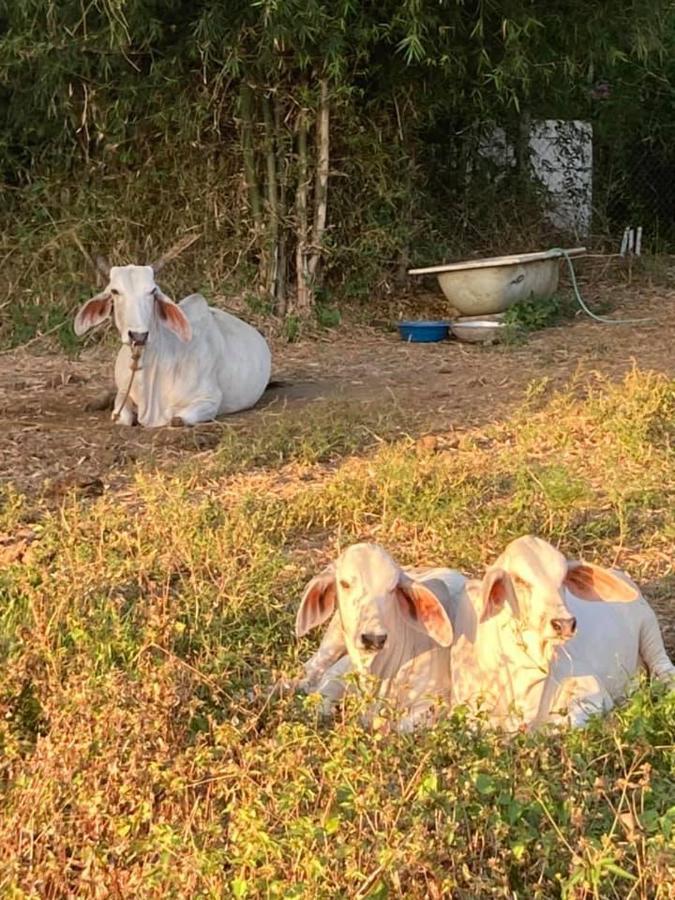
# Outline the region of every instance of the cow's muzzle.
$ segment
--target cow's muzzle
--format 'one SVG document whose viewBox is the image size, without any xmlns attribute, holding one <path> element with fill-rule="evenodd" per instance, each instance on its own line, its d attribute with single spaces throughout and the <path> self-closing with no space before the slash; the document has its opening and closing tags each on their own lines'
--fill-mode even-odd
<svg viewBox="0 0 675 900">
<path fill-rule="evenodd" d="M 133 346 L 142 347 L 147 343 L 149 333 L 147 332 L 128 331 L 130 342 Z"/>
</svg>

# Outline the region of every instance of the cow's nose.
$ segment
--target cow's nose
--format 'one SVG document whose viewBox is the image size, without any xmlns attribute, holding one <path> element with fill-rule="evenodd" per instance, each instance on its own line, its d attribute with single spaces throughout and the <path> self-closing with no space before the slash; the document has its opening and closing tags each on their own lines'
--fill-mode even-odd
<svg viewBox="0 0 675 900">
<path fill-rule="evenodd" d="M 128 333 L 130 341 L 133 345 L 142 346 L 146 344 L 148 337 L 148 332 L 139 332 L 130 330 Z"/>
<path fill-rule="evenodd" d="M 361 640 L 363 647 L 367 650 L 378 651 L 382 649 L 386 642 L 387 638 L 386 634 L 365 633 L 361 635 Z"/>
<path fill-rule="evenodd" d="M 574 635 L 576 628 L 576 618 L 573 617 L 569 618 L 559 618 L 551 620 L 551 625 L 555 633 L 562 638 L 568 638 Z"/>
</svg>

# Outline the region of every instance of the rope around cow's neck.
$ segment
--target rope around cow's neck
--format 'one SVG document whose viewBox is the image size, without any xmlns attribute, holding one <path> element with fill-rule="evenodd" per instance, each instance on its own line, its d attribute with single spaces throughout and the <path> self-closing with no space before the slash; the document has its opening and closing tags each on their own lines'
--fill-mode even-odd
<svg viewBox="0 0 675 900">
<path fill-rule="evenodd" d="M 143 346 L 139 344 L 134 344 L 131 348 L 131 362 L 129 382 L 123 399 L 117 410 L 113 412 L 112 418 L 113 422 L 117 421 L 128 400 L 136 373 L 142 368 L 139 364 L 143 350 Z"/>
</svg>

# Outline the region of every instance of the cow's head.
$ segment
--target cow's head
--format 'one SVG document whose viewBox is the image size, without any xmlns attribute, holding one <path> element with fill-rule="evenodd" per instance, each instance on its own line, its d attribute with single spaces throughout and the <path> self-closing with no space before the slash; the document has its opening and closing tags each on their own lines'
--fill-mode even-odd
<svg viewBox="0 0 675 900">
<path fill-rule="evenodd" d="M 99 324 L 112 315 L 123 343 L 138 346 L 144 346 L 153 340 L 158 328 L 165 328 L 172 332 L 183 342 L 191 340 L 191 329 L 188 319 L 178 305 L 166 296 L 155 283 L 153 267 L 130 265 L 116 267 L 105 267 L 109 283 L 103 291 L 86 302 L 76 315 L 74 326 L 76 334 L 81 335 L 94 326 Z"/>
<path fill-rule="evenodd" d="M 452 625 L 441 603 L 430 589 L 406 575 L 383 548 L 374 544 L 356 544 L 345 550 L 336 562 L 310 581 L 305 590 L 296 619 L 296 633 L 298 637 L 327 620 L 337 608 L 341 619 L 346 647 L 356 670 L 362 673 L 370 671 L 374 659 L 381 653 L 396 653 L 397 644 L 404 639 L 404 629 L 411 627 L 430 636 L 441 646 L 449 646 L 453 639 Z"/>
<path fill-rule="evenodd" d="M 639 590 L 612 572 L 590 564 L 568 560 L 555 548 L 540 538 L 525 536 L 511 542 L 493 567 L 488 570 L 482 582 L 482 622 L 498 613 L 506 606 L 523 629 L 534 633 L 538 636 L 541 646 L 558 644 L 572 637 L 576 630 L 576 620 L 568 608 L 565 595 L 566 589 L 582 600 L 628 602 L 639 598 Z"/>
</svg>

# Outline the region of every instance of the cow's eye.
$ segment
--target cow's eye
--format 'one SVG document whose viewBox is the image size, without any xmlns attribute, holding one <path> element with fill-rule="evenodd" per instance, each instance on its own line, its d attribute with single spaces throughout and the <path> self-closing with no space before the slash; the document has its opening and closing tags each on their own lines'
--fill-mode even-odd
<svg viewBox="0 0 675 900">
<path fill-rule="evenodd" d="M 343 579 L 340 580 L 340 585 L 344 590 L 348 590 L 350 587 L 350 583 L 347 581 Z"/>
<path fill-rule="evenodd" d="M 525 589 L 529 589 L 529 584 L 523 579 L 516 575 L 513 575 L 512 578 L 515 585 L 521 588 Z"/>
<path fill-rule="evenodd" d="M 119 296 L 119 292 L 117 289 L 111 288 L 111 294 L 114 296 Z"/>
</svg>

